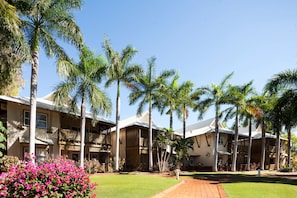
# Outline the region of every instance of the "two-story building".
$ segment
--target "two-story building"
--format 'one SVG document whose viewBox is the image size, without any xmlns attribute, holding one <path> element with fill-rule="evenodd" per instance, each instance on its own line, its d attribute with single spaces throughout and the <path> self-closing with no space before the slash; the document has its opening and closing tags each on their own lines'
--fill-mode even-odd
<svg viewBox="0 0 297 198">
<path fill-rule="evenodd" d="M 120 140 L 119 153 L 119 157 L 124 163 L 122 168 L 129 171 L 133 171 L 137 170 L 142 171 L 148 171 L 148 153 L 149 131 L 149 114 L 150 113 L 146 112 L 141 115 L 137 116 L 138 115 L 119 121 L 120 133 Z M 116 129 L 114 126 L 111 130 L 111 141 L 113 142 L 111 152 L 115 157 L 116 143 L 115 145 L 116 139 Z M 157 126 L 153 121 L 152 125 L 153 135 L 152 139 L 154 141 L 158 132 L 164 128 Z M 154 164 L 157 162 L 156 157 L 156 148 L 153 143 L 153 158 Z"/>
<path fill-rule="evenodd" d="M 36 157 L 37 161 L 42 160 L 45 158 L 54 158 L 61 155 L 67 155 L 71 159 L 78 160 L 80 157 L 80 119 L 78 114 L 69 113 L 68 111 L 56 108 L 52 100 L 52 96 L 51 94 L 45 97 L 37 99 L 36 126 L 36 135 L 35 139 L 36 147 Z M 24 153 L 29 151 L 29 135 L 30 113 L 30 99 L 25 97 L 18 97 L 0 96 L 0 119 L 4 124 L 8 131 L 7 136 L 6 154 L 16 156 L 23 160 L 24 157 Z M 110 128 L 114 126 L 114 122 L 108 120 L 97 116 L 98 121 L 93 127 L 92 122 L 92 115 L 88 112 L 86 115 L 86 136 L 85 149 L 86 159 L 90 159 L 95 158 L 104 163 L 108 162 L 109 158 L 111 145 L 110 132 Z"/>
<path fill-rule="evenodd" d="M 186 126 L 186 138 L 192 138 L 194 142 L 193 150 L 189 149 L 190 159 L 183 162 L 183 169 L 189 169 L 201 171 L 212 171 L 213 169 L 215 149 L 215 119 L 211 118 L 188 126 Z M 219 122 L 219 131 L 218 160 L 218 164 L 219 170 L 227 170 L 231 161 L 231 150 L 232 138 L 234 134 L 232 130 L 222 127 L 224 126 Z M 175 135 L 183 136 L 183 130 L 182 128 L 175 131 Z"/>
</svg>

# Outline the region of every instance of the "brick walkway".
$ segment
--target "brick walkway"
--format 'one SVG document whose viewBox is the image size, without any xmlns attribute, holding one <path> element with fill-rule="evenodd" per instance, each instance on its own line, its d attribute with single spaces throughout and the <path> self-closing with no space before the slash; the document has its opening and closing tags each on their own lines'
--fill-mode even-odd
<svg viewBox="0 0 297 198">
<path fill-rule="evenodd" d="M 203 180 L 187 178 L 182 178 L 182 181 L 178 184 L 154 196 L 153 198 L 227 198 L 227 197 L 220 183 L 216 181 Z"/>
</svg>

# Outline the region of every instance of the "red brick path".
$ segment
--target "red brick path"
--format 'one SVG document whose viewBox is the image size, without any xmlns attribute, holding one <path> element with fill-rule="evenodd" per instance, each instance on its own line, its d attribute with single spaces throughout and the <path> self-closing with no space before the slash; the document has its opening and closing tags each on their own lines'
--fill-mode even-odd
<svg viewBox="0 0 297 198">
<path fill-rule="evenodd" d="M 221 185 L 221 184 L 216 181 L 203 180 L 187 178 L 182 178 L 183 181 L 180 183 L 156 195 L 152 198 L 227 198 L 227 197 Z"/>
</svg>

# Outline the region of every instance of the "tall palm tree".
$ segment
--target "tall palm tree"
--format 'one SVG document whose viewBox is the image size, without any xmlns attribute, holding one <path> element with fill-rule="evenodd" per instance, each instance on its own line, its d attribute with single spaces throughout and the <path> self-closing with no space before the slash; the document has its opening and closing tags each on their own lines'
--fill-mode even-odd
<svg viewBox="0 0 297 198">
<path fill-rule="evenodd" d="M 238 139 L 239 133 L 238 135 L 239 121 L 239 117 L 241 113 L 245 111 L 247 105 L 246 104 L 246 99 L 253 91 L 252 85 L 252 81 L 241 86 L 229 86 L 228 91 L 229 99 L 228 103 L 234 106 L 229 109 L 228 113 L 227 118 L 230 118 L 235 116 L 235 132 L 234 139 L 233 154 L 232 165 L 231 167 L 232 171 L 236 171 L 237 157 L 238 143 Z"/>
<path fill-rule="evenodd" d="M 148 104 L 149 108 L 149 170 L 152 171 L 153 169 L 153 165 L 152 142 L 152 115 L 153 101 L 158 100 L 160 96 L 158 94 L 158 90 L 164 85 L 166 78 L 170 77 L 170 76 L 174 75 L 174 71 L 172 70 L 167 70 L 162 72 L 159 76 L 155 76 L 155 71 L 154 73 L 155 65 L 155 60 L 157 60 L 153 57 L 148 60 L 148 68 L 146 72 L 139 76 L 139 78 L 137 82 L 132 82 L 130 86 L 129 87 L 132 91 L 129 96 L 130 104 L 134 104 L 138 101 L 140 100 L 140 102 L 137 110 L 137 114 L 141 114 L 146 104 Z"/>
<path fill-rule="evenodd" d="M 218 126 L 219 124 L 219 120 L 221 115 L 220 106 L 227 103 L 228 96 L 227 93 L 228 82 L 233 75 L 233 73 L 229 73 L 231 74 L 226 75 L 221 82 L 217 85 L 213 83 L 209 86 L 208 87 L 204 87 L 198 88 L 195 92 L 201 96 L 197 98 L 197 102 L 194 108 L 194 112 L 199 110 L 199 118 L 201 119 L 206 111 L 212 106 L 216 107 L 215 108 L 215 141 L 214 146 L 215 144 L 214 150 L 213 171 L 217 172 L 218 170 L 217 164 L 218 160 L 218 150 L 219 130 Z M 204 99 L 202 98 L 205 97 Z"/>
<path fill-rule="evenodd" d="M 194 99 L 196 95 L 196 93 L 192 93 L 192 92 L 194 85 L 191 81 L 185 81 L 181 86 L 179 90 L 179 93 L 178 98 L 177 98 L 181 114 L 178 114 L 182 116 L 180 117 L 179 115 L 180 120 L 181 118 L 183 122 L 183 137 L 185 140 L 186 136 L 186 121 L 188 117 L 189 113 L 189 107 L 192 108 L 194 107 Z"/>
<path fill-rule="evenodd" d="M 115 82 L 117 87 L 116 102 L 116 148 L 115 171 L 119 171 L 119 142 L 120 130 L 119 126 L 120 114 L 120 86 L 122 82 L 125 86 L 129 86 L 130 82 L 135 81 L 139 75 L 142 71 L 142 68 L 138 65 L 134 64 L 130 64 L 131 58 L 135 55 L 137 51 L 133 47 L 128 45 L 125 49 L 123 49 L 121 53 L 115 52 L 112 47 L 107 38 L 105 38 L 103 47 L 104 47 L 106 55 L 108 61 L 107 74 L 107 79 L 106 86 L 108 87 Z"/>
<path fill-rule="evenodd" d="M 261 109 L 256 106 L 254 102 L 254 97 L 256 97 L 256 95 L 252 95 L 251 97 L 246 100 L 246 108 L 244 112 L 240 115 L 240 120 L 244 121 L 242 123 L 244 127 L 248 126 L 248 133 L 249 131 L 248 138 L 248 151 L 247 166 L 247 170 L 249 171 L 251 166 L 250 165 L 251 161 L 251 157 L 252 151 L 251 153 L 252 145 L 252 126 L 254 123 L 252 122 L 256 119 L 254 118 L 259 119 L 261 112 L 262 112 Z"/>
<path fill-rule="evenodd" d="M 30 145 L 29 149 L 30 155 L 35 155 L 36 106 L 37 87 L 39 60 L 39 55 L 40 47 L 43 47 L 47 56 L 50 57 L 54 56 L 58 58 L 66 59 L 67 55 L 57 41 L 57 37 L 78 47 L 82 45 L 82 36 L 79 28 L 76 24 L 73 16 L 72 11 L 81 7 L 81 0 L 70 0 L 66 1 L 56 0 L 23 0 L 22 2 L 16 4 L 17 9 L 20 10 L 21 14 L 22 27 L 27 41 L 29 45 L 32 62 L 30 94 Z M 34 158 L 32 158 L 32 159 L 34 163 Z"/>
<path fill-rule="evenodd" d="M 159 104 L 155 104 L 157 105 L 157 107 L 161 113 L 161 116 L 165 110 L 167 115 L 168 113 L 169 115 L 169 129 L 173 129 L 173 112 L 176 111 L 178 116 L 180 114 L 179 111 L 178 106 L 179 106 L 178 102 L 178 98 L 180 87 L 178 83 L 179 76 L 180 75 L 176 74 L 175 75 L 172 80 L 173 81 L 166 81 L 164 85 L 164 87 L 163 85 L 159 91 L 160 99 L 159 101 L 158 99 Z M 167 112 L 166 110 L 168 108 Z"/>
<path fill-rule="evenodd" d="M 21 21 L 18 16 L 16 6 L 12 5 L 17 3 L 14 1 L 10 1 L 0 0 L 0 41 L 1 45 L 0 58 L 0 94 L 5 95 L 18 95 L 19 89 L 23 84 L 23 79 L 21 73 L 21 64 L 26 61 L 28 52 L 27 46 L 24 41 L 24 36 L 20 28 L 21 24 Z"/>
<path fill-rule="evenodd" d="M 295 119 L 293 119 L 297 117 L 297 106 L 295 102 L 291 102 L 290 100 L 294 99 L 295 101 L 296 97 L 297 73 L 297 69 L 293 69 L 289 70 L 286 70 L 277 74 L 276 74 L 271 78 L 265 86 L 265 90 L 271 93 L 277 93 L 280 97 L 282 101 L 285 100 L 285 108 L 281 109 L 286 111 L 283 122 L 285 125 L 288 132 L 288 140 L 290 143 L 290 137 L 291 127 L 295 125 L 296 125 Z M 285 95 L 290 95 L 290 98 L 285 98 L 282 96 L 287 96 Z M 288 155 L 288 161 L 290 164 L 290 158 Z M 289 149 L 288 153 L 290 156 L 290 148 L 287 149 Z"/>
<path fill-rule="evenodd" d="M 71 96 L 70 109 L 75 112 L 77 111 L 77 105 L 81 104 L 80 105 L 80 117 L 81 121 L 80 134 L 81 138 L 80 151 L 80 167 L 84 168 L 84 155 L 85 133 L 86 111 L 86 104 L 88 103 L 90 106 L 91 112 L 93 112 L 93 120 L 95 120 L 98 113 L 101 113 L 107 115 L 111 114 L 111 102 L 106 93 L 101 90 L 98 85 L 102 80 L 104 76 L 106 68 L 103 57 L 99 56 L 95 56 L 87 47 L 83 47 L 80 53 L 80 61 L 76 64 L 71 61 L 65 60 L 59 60 L 57 65 L 59 73 L 65 80 L 56 86 L 54 94 L 54 101 L 58 106 L 62 107 L 69 102 L 69 96 Z"/>
</svg>

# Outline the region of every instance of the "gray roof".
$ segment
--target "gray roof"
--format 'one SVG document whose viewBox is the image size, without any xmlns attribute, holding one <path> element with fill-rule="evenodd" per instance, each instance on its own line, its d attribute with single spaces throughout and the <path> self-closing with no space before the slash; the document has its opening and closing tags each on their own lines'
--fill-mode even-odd
<svg viewBox="0 0 297 198">
<path fill-rule="evenodd" d="M 53 102 L 49 100 L 47 100 L 43 98 L 37 98 L 37 102 L 36 104 L 37 108 L 40 108 L 58 112 L 69 113 L 67 109 L 66 108 L 62 109 L 55 106 Z M 0 100 L 3 100 L 20 104 L 28 105 L 29 107 L 30 103 L 30 99 L 31 98 L 18 96 L 14 97 L 10 96 L 0 95 Z M 103 122 L 108 123 L 113 125 L 116 124 L 112 121 L 106 119 L 99 116 L 97 116 L 97 120 Z M 92 119 L 92 113 L 87 111 L 86 113 L 86 117 Z M 80 114 L 76 113 L 77 116 L 80 116 L 78 115 Z"/>
<path fill-rule="evenodd" d="M 215 119 L 213 118 L 211 118 L 206 120 L 187 126 L 186 127 L 186 138 L 192 137 L 215 131 Z M 235 133 L 231 130 L 223 127 L 221 123 L 219 123 L 219 133 L 232 134 L 234 134 Z M 182 128 L 175 131 L 175 134 L 181 136 L 183 135 L 183 128 Z"/>
<path fill-rule="evenodd" d="M 252 139 L 261 139 L 262 137 L 262 130 L 261 125 L 256 128 L 256 127 L 254 124 L 252 127 L 252 131 L 251 133 Z M 249 131 L 248 127 L 239 127 L 238 132 L 240 136 L 243 136 L 248 137 L 249 135 Z M 276 139 L 276 135 L 274 135 L 270 133 L 265 133 L 265 137 L 268 138 Z M 284 138 L 279 138 L 285 140 L 287 139 Z"/>
<path fill-rule="evenodd" d="M 119 123 L 119 128 L 125 128 L 133 126 L 137 126 L 147 128 L 149 128 L 149 124 L 148 117 L 149 119 L 149 114 L 150 113 L 146 112 L 140 115 L 136 115 L 123 120 L 120 120 Z M 161 127 L 157 125 L 152 121 L 152 128 L 156 130 L 161 130 L 165 127 Z M 114 126 L 112 129 L 111 127 L 111 132 L 112 132 L 116 130 Z"/>
</svg>

